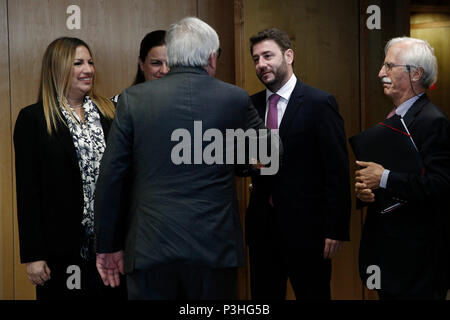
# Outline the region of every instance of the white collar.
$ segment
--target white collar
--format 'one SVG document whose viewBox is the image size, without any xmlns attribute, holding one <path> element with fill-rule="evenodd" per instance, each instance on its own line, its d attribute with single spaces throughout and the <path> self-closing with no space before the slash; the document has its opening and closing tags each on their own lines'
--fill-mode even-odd
<svg viewBox="0 0 450 320">
<path fill-rule="evenodd" d="M 422 96 L 424 92 L 421 93 L 407 100 L 397 107 L 395 112 L 397 112 L 395 113 L 403 118 L 412 105 Z"/>
<path fill-rule="evenodd" d="M 297 79 L 294 73 L 292 75 L 282 88 L 281 88 L 275 93 L 277 94 L 281 97 L 287 101 L 289 101 L 289 99 L 295 87 L 297 80 Z M 266 89 L 266 102 L 273 93 L 273 92 L 268 89 Z"/>
</svg>

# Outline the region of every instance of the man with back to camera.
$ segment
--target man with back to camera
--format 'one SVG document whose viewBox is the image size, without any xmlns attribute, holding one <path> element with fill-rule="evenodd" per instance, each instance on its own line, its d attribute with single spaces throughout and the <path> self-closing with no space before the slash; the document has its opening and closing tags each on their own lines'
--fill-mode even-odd
<svg viewBox="0 0 450 320">
<path fill-rule="evenodd" d="M 245 259 L 241 225 L 238 213 L 233 166 L 225 164 L 174 164 L 172 152 L 177 142 L 172 140 L 174 131 L 184 129 L 192 137 L 196 135 L 194 121 L 200 121 L 204 130 L 217 129 L 223 132 L 227 129 L 265 128 L 245 91 L 214 78 L 219 47 L 219 40 L 216 32 L 207 24 L 196 18 L 185 18 L 169 27 L 166 38 L 168 63 L 171 70 L 164 78 L 140 84 L 127 89 L 121 94 L 99 175 L 95 205 L 96 230 L 98 243 L 97 267 L 106 285 L 117 286 L 118 274 L 126 271 L 129 299 L 237 299 L 237 267 L 245 265 Z M 136 171 L 133 175 L 130 215 L 120 210 L 120 196 L 124 187 L 124 180 L 130 167 Z M 193 156 L 198 153 L 194 141 Z"/>
<path fill-rule="evenodd" d="M 288 35 L 283 31 L 273 28 L 261 32 L 250 39 L 251 51 L 256 70 L 256 74 L 267 89 L 252 96 L 251 98 L 261 118 L 265 120 L 267 128 L 278 130 L 283 146 L 283 161 L 277 176 L 252 176 L 252 190 L 246 217 L 246 236 L 250 257 L 251 294 L 253 299 L 285 299 L 287 279 L 289 277 L 297 299 L 330 299 L 331 259 L 342 247 L 342 241 L 349 241 L 350 199 L 349 166 L 343 120 L 339 114 L 337 102 L 331 94 L 309 86 L 297 79 L 293 72 L 294 53 Z"/>
<path fill-rule="evenodd" d="M 432 47 L 426 41 L 413 38 L 401 37 L 392 39 L 385 46 L 385 59 L 378 75 L 383 86 L 384 94 L 391 99 L 394 107 L 387 117 L 399 117 L 403 120 L 420 155 L 424 169 L 421 173 L 393 172 L 377 163 L 357 161 L 361 169 L 357 170 L 355 188 L 357 196 L 360 200 L 369 205 L 361 241 L 359 261 L 361 278 L 364 284 L 368 279 L 367 268 L 373 264 L 380 268 L 381 286 L 378 291 L 380 299 L 445 299 L 449 274 L 448 257 L 448 217 L 449 213 L 448 198 L 450 187 L 450 130 L 448 118 L 442 111 L 429 100 L 425 92 L 437 79 L 437 61 Z M 380 188 L 385 197 L 397 199 L 402 205 L 392 211 L 382 214 L 379 202 L 373 191 Z"/>
</svg>

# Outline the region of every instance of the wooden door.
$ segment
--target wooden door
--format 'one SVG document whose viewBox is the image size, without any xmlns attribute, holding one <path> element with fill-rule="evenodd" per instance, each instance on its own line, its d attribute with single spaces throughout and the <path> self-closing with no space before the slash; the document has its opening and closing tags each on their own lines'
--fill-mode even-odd
<svg viewBox="0 0 450 320">
<path fill-rule="evenodd" d="M 14 266 L 13 262 L 14 258 L 13 211 L 12 172 L 11 117 L 9 68 L 7 10 L 7 0 L 0 0 L 0 69 L 2 73 L 0 80 L 0 299 L 13 299 L 13 282 Z"/>
</svg>

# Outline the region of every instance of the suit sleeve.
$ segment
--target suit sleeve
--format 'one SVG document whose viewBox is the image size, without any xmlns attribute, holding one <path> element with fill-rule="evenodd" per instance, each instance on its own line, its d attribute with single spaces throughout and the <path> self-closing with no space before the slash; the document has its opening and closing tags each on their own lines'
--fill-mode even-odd
<svg viewBox="0 0 450 320">
<path fill-rule="evenodd" d="M 39 132 L 36 119 L 34 119 L 32 113 L 26 110 L 21 110 L 16 121 L 14 131 L 14 135 L 16 186 L 17 208 L 21 263 L 24 263 L 48 259 L 48 254 L 43 237 L 42 220 L 41 195 L 42 191 L 40 159 L 41 160 L 38 140 Z"/>
<path fill-rule="evenodd" d="M 125 239 L 124 228 L 126 224 L 126 215 L 128 211 L 124 209 L 124 203 L 128 190 L 125 190 L 127 185 L 129 170 L 131 163 L 131 157 L 133 137 L 133 126 L 131 116 L 130 116 L 126 92 L 120 96 L 116 110 L 116 113 L 109 133 L 107 145 L 101 162 L 99 175 L 96 186 L 96 193 L 94 206 L 95 214 L 95 227 L 97 239 L 97 253 L 109 253 L 118 251 L 123 249 Z"/>
<path fill-rule="evenodd" d="M 250 129 L 255 129 L 257 133 L 259 129 L 268 129 L 264 125 L 263 120 L 259 116 L 250 98 L 247 95 L 247 99 L 245 111 L 245 117 L 244 122 L 245 126 L 244 130 L 246 131 Z M 234 164 L 235 162 L 234 170 L 236 176 L 243 177 L 248 177 L 252 175 L 258 174 L 259 170 L 253 168 L 253 166 L 248 164 L 247 161 L 249 157 L 249 147 L 246 143 L 245 158 L 246 164 L 238 164 L 237 159 L 237 155 L 235 155 Z"/>
<path fill-rule="evenodd" d="M 324 200 L 326 204 L 325 237 L 330 239 L 348 241 L 351 209 L 351 202 L 349 172 L 349 163 L 344 126 L 344 122 L 338 111 L 338 106 L 334 97 L 329 95 L 326 100 L 315 109 L 321 113 L 317 115 L 317 127 L 318 143 L 320 150 L 320 155 L 321 167 L 324 171 L 323 174 L 324 178 L 325 190 Z"/>
<path fill-rule="evenodd" d="M 246 115 L 246 130 L 250 128 L 257 130 L 261 129 L 265 129 L 267 130 L 266 126 L 264 125 L 264 121 L 260 118 L 255 106 L 254 106 L 250 97 L 246 97 L 248 98 L 247 104 Z"/>
<path fill-rule="evenodd" d="M 441 117 L 428 124 L 426 129 L 430 131 L 426 136 L 424 141 L 419 151 L 422 157 L 424 168 L 423 174 L 418 174 L 394 172 L 390 172 L 387 183 L 386 190 L 387 195 L 398 198 L 418 204 L 437 203 L 448 197 L 450 189 L 450 131 L 448 118 Z"/>
</svg>

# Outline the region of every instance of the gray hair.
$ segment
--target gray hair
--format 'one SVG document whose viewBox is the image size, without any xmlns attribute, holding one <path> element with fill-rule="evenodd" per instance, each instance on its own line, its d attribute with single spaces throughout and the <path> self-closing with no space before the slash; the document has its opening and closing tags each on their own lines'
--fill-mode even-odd
<svg viewBox="0 0 450 320">
<path fill-rule="evenodd" d="M 215 30 L 206 23 L 199 19 L 194 17 L 187 17 L 171 25 L 167 31 L 166 41 L 167 47 L 167 61 L 169 67 L 180 66 L 203 67 L 207 66 L 209 58 L 211 53 L 216 53 L 219 49 L 219 39 Z"/>
<path fill-rule="evenodd" d="M 395 44 L 405 42 L 410 44 L 409 48 L 401 53 L 402 63 L 408 65 L 415 66 L 423 69 L 423 74 L 420 80 L 421 85 L 425 88 L 428 88 L 434 84 L 437 80 L 437 76 L 438 72 L 437 67 L 437 60 L 434 54 L 434 50 L 428 42 L 424 40 L 414 38 L 406 37 L 398 37 L 390 40 L 386 45 L 385 50 L 386 55 L 391 46 Z"/>
</svg>

